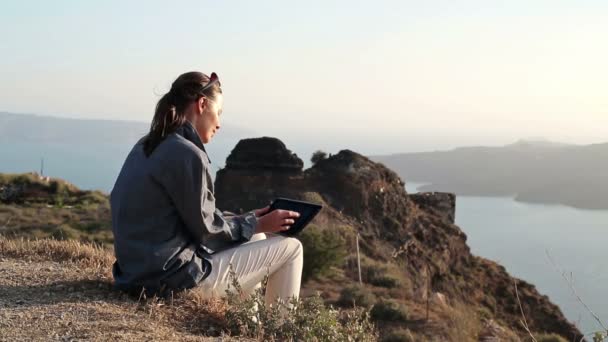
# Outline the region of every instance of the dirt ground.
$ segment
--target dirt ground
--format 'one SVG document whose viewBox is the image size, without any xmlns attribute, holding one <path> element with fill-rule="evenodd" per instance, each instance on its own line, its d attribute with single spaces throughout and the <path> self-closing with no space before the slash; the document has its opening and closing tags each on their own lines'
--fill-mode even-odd
<svg viewBox="0 0 608 342">
<path fill-rule="evenodd" d="M 104 341 L 221 341 L 234 340 L 227 337 L 204 337 L 222 334 L 214 328 L 213 320 L 221 319 L 221 307 L 213 308 L 214 304 L 197 301 L 195 297 L 177 300 L 174 304 L 139 300 L 111 290 L 109 268 L 111 256 L 108 252 L 75 242 L 6 240 L 0 236 L 0 341 L 81 341 L 85 340 Z"/>
</svg>

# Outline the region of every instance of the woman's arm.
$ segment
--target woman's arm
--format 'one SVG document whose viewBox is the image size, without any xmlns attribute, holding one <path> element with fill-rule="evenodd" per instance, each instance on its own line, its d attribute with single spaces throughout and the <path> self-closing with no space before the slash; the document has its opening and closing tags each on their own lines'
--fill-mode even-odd
<svg viewBox="0 0 608 342">
<path fill-rule="evenodd" d="M 238 216 L 225 217 L 215 206 L 215 197 L 211 190 L 211 178 L 208 172 L 205 156 L 193 151 L 184 155 L 178 155 L 170 161 L 153 173 L 158 182 L 165 188 L 185 225 L 186 230 L 196 243 L 201 244 L 211 253 L 235 242 L 249 240 L 256 230 L 257 218 L 254 212 Z"/>
<path fill-rule="evenodd" d="M 170 161 L 166 161 L 153 174 L 157 180 L 167 191 L 184 223 L 186 229 L 195 242 L 201 245 L 207 252 L 212 253 L 227 248 L 238 242 L 248 241 L 254 233 L 273 233 L 287 230 L 299 215 L 297 212 L 285 210 L 274 210 L 268 213 L 269 207 L 251 211 L 245 214 L 236 216 L 225 216 L 220 210 L 215 207 L 215 197 L 212 190 L 211 178 L 206 155 L 192 152 L 184 154 L 177 153 L 172 156 Z"/>
</svg>

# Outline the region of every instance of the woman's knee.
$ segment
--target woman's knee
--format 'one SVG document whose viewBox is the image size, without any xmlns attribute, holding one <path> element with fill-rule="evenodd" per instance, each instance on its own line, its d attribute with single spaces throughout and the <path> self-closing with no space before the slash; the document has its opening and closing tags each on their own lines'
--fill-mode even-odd
<svg viewBox="0 0 608 342">
<path fill-rule="evenodd" d="M 271 248 L 282 251 L 281 253 L 285 256 L 292 260 L 294 259 L 303 258 L 303 248 L 302 244 L 298 239 L 291 237 L 287 237 L 279 235 L 273 234 L 268 240 L 272 247 Z"/>
<path fill-rule="evenodd" d="M 292 237 L 288 237 L 284 239 L 289 246 L 289 249 L 293 252 L 296 257 L 301 258 L 303 257 L 303 247 L 302 243 L 297 239 Z"/>
<path fill-rule="evenodd" d="M 267 238 L 266 234 L 262 233 L 256 233 L 258 234 L 253 234 L 250 240 L 248 241 L 251 242 L 258 241 L 267 239 Z"/>
</svg>

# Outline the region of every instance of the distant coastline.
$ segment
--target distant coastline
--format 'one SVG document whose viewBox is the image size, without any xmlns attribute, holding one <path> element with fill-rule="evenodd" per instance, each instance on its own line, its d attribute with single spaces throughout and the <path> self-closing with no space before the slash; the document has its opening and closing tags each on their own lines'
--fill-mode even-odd
<svg viewBox="0 0 608 342">
<path fill-rule="evenodd" d="M 580 209 L 601 210 L 608 210 L 608 143 L 587 145 L 572 145 L 542 141 L 521 141 L 501 147 L 465 147 L 447 151 L 396 154 L 370 157 L 374 161 L 381 162 L 398 173 L 407 182 L 425 183 L 418 191 L 437 191 L 449 192 L 464 196 L 511 197 L 518 202 L 563 205 Z"/>
<path fill-rule="evenodd" d="M 469 189 L 458 190 L 452 186 L 447 187 L 426 182 L 419 182 L 427 184 L 417 187 L 417 191 L 424 192 L 433 192 L 437 191 L 442 192 L 450 192 L 454 193 L 458 196 L 494 197 L 507 197 L 512 199 L 517 202 L 532 204 L 558 205 L 562 205 L 578 209 L 593 210 L 608 210 L 608 204 L 606 204 L 602 201 L 597 202 L 597 206 L 592 203 L 578 202 L 574 201 L 570 202 L 562 201 L 555 201 L 555 199 L 550 197 L 542 197 L 542 194 L 529 194 L 523 195 L 504 193 L 497 193 L 478 191 L 472 191 Z M 412 181 L 417 183 L 420 181 L 414 180 Z"/>
</svg>

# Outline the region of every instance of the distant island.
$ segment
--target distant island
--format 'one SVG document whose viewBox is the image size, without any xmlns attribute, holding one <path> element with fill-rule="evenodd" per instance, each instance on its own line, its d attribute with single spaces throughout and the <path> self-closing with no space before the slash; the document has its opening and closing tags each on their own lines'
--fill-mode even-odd
<svg viewBox="0 0 608 342">
<path fill-rule="evenodd" d="M 533 203 L 560 204 L 583 209 L 608 209 L 608 143 L 585 145 L 573 145 L 540 140 L 521 140 L 511 144 L 499 147 L 464 147 L 446 151 L 395 154 L 369 157 L 374 161 L 381 162 L 398 173 L 402 178 L 412 182 L 429 183 L 418 189 L 422 191 L 442 191 L 471 196 L 512 196 L 518 201 Z"/>
</svg>

